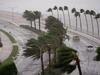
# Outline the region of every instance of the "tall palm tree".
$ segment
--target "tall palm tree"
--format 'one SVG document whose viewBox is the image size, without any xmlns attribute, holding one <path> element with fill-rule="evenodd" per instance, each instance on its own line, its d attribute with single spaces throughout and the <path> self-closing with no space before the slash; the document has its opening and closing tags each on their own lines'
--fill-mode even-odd
<svg viewBox="0 0 100 75">
<path fill-rule="evenodd" d="M 88 23 L 86 14 L 87 14 L 85 10 L 84 9 L 80 9 L 80 13 L 83 13 L 85 17 L 86 24 L 87 28 L 87 34 L 88 32 Z"/>
<path fill-rule="evenodd" d="M 41 12 L 39 11 L 34 11 L 36 18 L 37 19 L 39 20 L 39 31 L 41 27 L 41 24 L 40 26 L 41 23 L 41 18 L 40 20 L 41 16 Z"/>
<path fill-rule="evenodd" d="M 26 20 L 30 21 L 31 26 L 32 28 L 32 23 L 35 19 L 35 16 L 33 12 L 31 11 L 25 10 L 24 14 L 23 15 L 24 18 L 26 18 Z"/>
<path fill-rule="evenodd" d="M 98 20 L 100 17 L 100 13 L 98 13 L 98 15 L 97 13 L 95 17 L 97 25 L 98 35 L 99 37 L 99 25 Z"/>
<path fill-rule="evenodd" d="M 70 17 L 69 8 L 66 6 L 64 6 L 64 10 L 68 11 L 69 23 L 70 29 L 71 27 L 71 21 Z"/>
<path fill-rule="evenodd" d="M 61 69 L 62 72 L 67 72 L 68 74 L 74 71 L 76 67 L 76 65 L 79 71 L 79 75 L 83 75 L 82 74 L 80 63 L 80 60 L 77 54 L 77 51 L 71 48 L 64 46 L 66 47 L 60 47 L 62 48 L 58 49 L 57 54 L 58 54 L 57 59 L 58 57 L 57 61 L 58 60 L 56 65 L 56 69 L 57 68 Z M 75 63 L 71 64 L 71 62 L 74 62 L 75 60 Z"/>
<path fill-rule="evenodd" d="M 57 10 L 58 20 L 59 18 L 59 11 L 57 6 L 54 6 L 53 10 Z"/>
<path fill-rule="evenodd" d="M 76 31 L 78 27 L 77 24 L 77 17 L 79 16 L 79 12 L 75 12 L 74 16 L 76 17 Z"/>
<path fill-rule="evenodd" d="M 76 13 L 76 9 L 74 8 L 70 11 L 74 14 Z M 77 28 L 77 23 L 76 24 L 76 30 Z M 75 20 L 77 21 L 77 19 Z"/>
<path fill-rule="evenodd" d="M 82 25 L 81 14 L 79 12 L 78 14 L 80 21 L 80 29 L 82 32 Z"/>
<path fill-rule="evenodd" d="M 53 17 L 53 12 L 51 8 L 50 7 L 47 11 L 47 12 L 51 12 Z"/>
<path fill-rule="evenodd" d="M 92 33 L 94 36 L 94 29 L 93 18 L 92 16 L 95 16 L 95 12 L 96 11 L 92 10 L 90 12 L 91 23 L 92 25 Z"/>
<path fill-rule="evenodd" d="M 65 20 L 65 16 L 64 9 L 61 7 L 59 7 L 59 10 L 62 11 L 63 15 L 64 22 L 64 26 L 66 26 Z"/>
</svg>

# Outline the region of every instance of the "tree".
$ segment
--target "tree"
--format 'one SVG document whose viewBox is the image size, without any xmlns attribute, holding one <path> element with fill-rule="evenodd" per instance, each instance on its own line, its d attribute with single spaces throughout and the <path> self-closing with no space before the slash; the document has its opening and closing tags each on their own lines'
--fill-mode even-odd
<svg viewBox="0 0 100 75">
<path fill-rule="evenodd" d="M 76 31 L 78 27 L 77 24 L 77 17 L 79 16 L 79 12 L 75 12 L 74 16 L 76 17 Z"/>
<path fill-rule="evenodd" d="M 79 71 L 79 75 L 83 75 L 82 74 L 80 63 L 80 60 L 77 54 L 77 51 L 71 48 L 64 46 L 62 47 L 59 49 L 58 48 L 57 55 L 58 53 L 57 57 L 58 59 L 56 60 L 58 60 L 56 65 L 55 66 L 55 67 L 60 69 L 62 72 L 63 73 L 67 72 L 68 74 L 74 71 L 77 65 Z M 72 64 L 72 62 L 73 62 L 73 63 Z M 74 64 L 74 62 L 75 62 L 75 63 Z"/>
<path fill-rule="evenodd" d="M 90 15 L 92 27 L 92 33 L 94 36 L 94 28 L 93 21 L 93 17 L 91 16 L 95 16 L 95 11 L 91 10 L 92 11 L 87 10 L 86 13 Z"/>
<path fill-rule="evenodd" d="M 41 67 L 42 73 L 41 71 L 42 75 L 44 75 L 44 66 L 43 59 L 43 55 L 45 48 L 44 50 L 45 46 L 44 43 L 41 39 L 43 38 L 39 37 L 39 40 L 32 39 L 28 40 L 27 45 L 26 43 L 27 49 L 25 50 L 24 51 L 23 55 L 27 57 L 28 57 L 32 56 L 34 60 L 35 59 L 39 59 L 40 57 L 41 61 Z"/>
<path fill-rule="evenodd" d="M 97 25 L 98 35 L 99 37 L 99 26 L 98 19 L 100 18 L 100 14 L 98 12 L 98 15 L 97 13 L 95 17 Z"/>
<path fill-rule="evenodd" d="M 100 61 L 100 47 L 97 47 L 96 52 L 97 54 L 95 58 L 96 61 Z"/>
<path fill-rule="evenodd" d="M 52 34 L 58 38 L 59 38 L 61 46 L 66 35 L 66 31 L 63 26 L 62 22 L 55 18 L 56 17 L 49 16 L 46 20 L 46 29 L 48 29 L 48 32 L 52 33 Z"/>
<path fill-rule="evenodd" d="M 82 25 L 81 14 L 79 12 L 78 14 L 80 21 L 80 29 L 82 32 Z"/>
<path fill-rule="evenodd" d="M 51 12 L 53 17 L 53 12 L 51 8 L 50 7 L 47 11 L 47 12 Z"/>
<path fill-rule="evenodd" d="M 80 13 L 83 13 L 85 17 L 86 24 L 87 28 L 87 34 L 88 32 L 88 22 L 86 14 L 87 14 L 85 10 L 84 12 L 84 9 L 80 9 Z"/>
<path fill-rule="evenodd" d="M 74 7 L 71 11 L 74 15 L 76 19 L 76 31 L 77 29 L 77 18 L 78 14 L 76 13 L 76 9 Z"/>
<path fill-rule="evenodd" d="M 57 6 L 53 6 L 55 7 L 52 9 L 57 10 L 58 20 L 59 18 L 59 14 L 58 7 Z"/>
<path fill-rule="evenodd" d="M 70 29 L 71 27 L 71 22 L 69 10 L 67 6 L 64 6 L 64 10 L 68 11 L 69 23 Z"/>
<path fill-rule="evenodd" d="M 64 22 L 64 26 L 66 26 L 65 19 L 65 15 L 64 11 L 62 7 L 59 7 L 59 10 L 62 11 L 63 15 Z"/>
<path fill-rule="evenodd" d="M 26 18 L 26 20 L 30 21 L 31 26 L 32 28 L 32 22 L 35 21 L 35 16 L 33 12 L 31 11 L 25 10 L 24 14 L 23 15 L 24 18 Z"/>
<path fill-rule="evenodd" d="M 37 19 L 39 20 L 39 31 L 41 27 L 40 23 L 41 25 L 41 12 L 39 11 L 34 11 L 36 18 Z"/>
</svg>

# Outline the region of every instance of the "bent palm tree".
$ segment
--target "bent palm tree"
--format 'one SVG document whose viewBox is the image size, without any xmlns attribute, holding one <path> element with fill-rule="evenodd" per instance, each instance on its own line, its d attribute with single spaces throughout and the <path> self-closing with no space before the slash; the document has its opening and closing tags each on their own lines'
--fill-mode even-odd
<svg viewBox="0 0 100 75">
<path fill-rule="evenodd" d="M 97 13 L 95 17 L 97 25 L 98 35 L 99 37 L 99 26 L 98 19 L 100 18 L 100 14 L 98 12 L 98 15 Z"/>
<path fill-rule="evenodd" d="M 42 43 L 40 43 L 40 41 L 33 39 L 31 39 L 27 41 L 29 42 L 25 45 L 27 45 L 27 49 L 25 50 L 24 51 L 23 55 L 27 57 L 28 57 L 32 56 L 34 60 L 35 59 L 39 59 L 40 57 L 41 63 L 41 67 L 42 73 L 41 71 L 42 75 L 44 75 L 44 67 L 43 56 L 44 50 L 43 52 L 44 48 L 44 47 Z M 38 65 L 39 65 L 39 64 L 38 63 Z"/>
<path fill-rule="evenodd" d="M 81 14 L 79 12 L 78 14 L 80 21 L 80 29 L 82 32 L 82 25 Z"/>
<path fill-rule="evenodd" d="M 84 13 L 86 23 L 87 29 L 87 34 L 88 32 L 88 23 L 86 13 L 87 15 L 86 11 L 83 10 L 85 9 L 80 9 L 80 13 Z"/>
<path fill-rule="evenodd" d="M 62 11 L 63 15 L 64 23 L 64 28 L 66 26 L 65 19 L 65 15 L 64 11 L 62 7 L 59 7 L 59 10 Z"/>
<path fill-rule="evenodd" d="M 76 13 L 76 9 L 74 8 L 70 11 L 74 14 Z M 77 23 L 76 25 L 76 30 L 77 28 Z M 77 19 L 76 20 L 77 22 Z"/>
<path fill-rule="evenodd" d="M 76 17 L 76 31 L 78 27 L 77 24 L 77 17 L 79 16 L 79 12 L 75 12 L 74 16 Z"/>
<path fill-rule="evenodd" d="M 24 18 L 26 18 L 26 20 L 30 21 L 31 26 L 32 28 L 32 22 L 33 22 L 35 18 L 34 17 L 34 13 L 31 11 L 25 10 L 25 11 L 23 15 Z"/>
<path fill-rule="evenodd" d="M 69 10 L 67 6 L 64 6 L 64 10 L 68 11 L 69 23 L 70 29 L 71 27 L 71 22 Z"/>
<path fill-rule="evenodd" d="M 55 7 L 52 9 L 57 10 L 58 20 L 59 18 L 59 11 L 57 6 L 53 6 Z"/>
<path fill-rule="evenodd" d="M 92 26 L 92 33 L 94 36 L 94 29 L 93 18 L 92 16 L 95 16 L 95 11 L 91 10 L 90 13 L 91 22 Z"/>
<path fill-rule="evenodd" d="M 74 49 L 64 46 L 66 47 L 63 47 L 59 49 L 58 50 L 58 59 L 57 63 L 55 67 L 61 69 L 62 72 L 67 72 L 68 74 L 74 71 L 77 65 L 79 71 L 79 75 L 82 75 L 81 66 L 80 67 L 80 62 L 79 58 L 77 54 L 77 50 L 76 52 Z M 73 63 L 72 64 L 72 62 L 73 62 Z"/>
<path fill-rule="evenodd" d="M 41 18 L 40 20 L 41 16 L 41 12 L 39 11 L 34 11 L 36 18 L 37 19 L 39 20 L 39 31 L 41 27 L 41 24 L 40 26 L 41 23 Z"/>
</svg>

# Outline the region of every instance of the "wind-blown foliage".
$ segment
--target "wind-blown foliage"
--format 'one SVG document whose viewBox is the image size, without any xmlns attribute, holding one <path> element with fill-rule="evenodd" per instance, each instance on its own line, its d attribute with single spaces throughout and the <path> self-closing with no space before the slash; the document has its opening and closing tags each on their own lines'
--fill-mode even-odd
<svg viewBox="0 0 100 75">
<path fill-rule="evenodd" d="M 76 69 L 76 66 L 78 66 L 79 72 L 80 75 L 82 75 L 81 69 L 78 56 L 77 55 L 77 51 L 71 48 L 64 46 L 62 46 L 62 47 L 58 49 L 57 54 L 57 59 L 58 57 L 57 61 L 57 65 L 56 63 L 55 68 L 57 68 L 61 69 L 62 73 L 63 73 L 67 72 L 68 74 L 72 72 Z"/>
</svg>

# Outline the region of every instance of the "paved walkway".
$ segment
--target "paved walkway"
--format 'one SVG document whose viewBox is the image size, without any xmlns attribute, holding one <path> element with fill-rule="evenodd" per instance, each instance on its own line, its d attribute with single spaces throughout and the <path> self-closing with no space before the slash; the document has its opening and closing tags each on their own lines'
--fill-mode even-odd
<svg viewBox="0 0 100 75">
<path fill-rule="evenodd" d="M 1 40 L 3 44 L 3 46 L 0 51 L 0 61 L 2 62 L 6 59 L 8 58 L 12 51 L 12 44 L 8 37 L 4 34 L 1 32 L 0 33 Z"/>
</svg>

